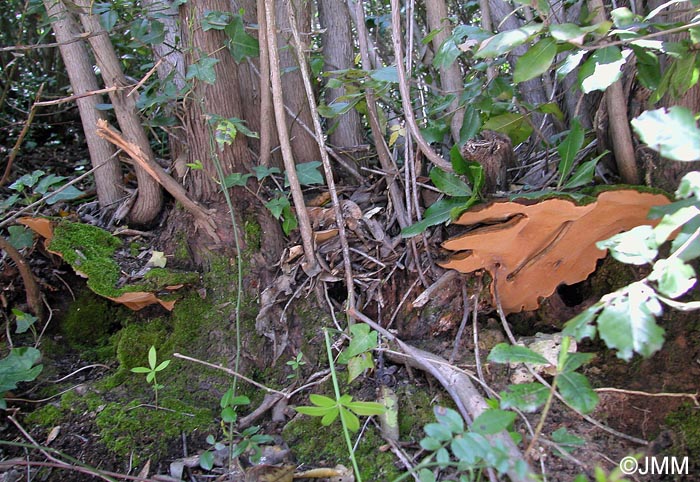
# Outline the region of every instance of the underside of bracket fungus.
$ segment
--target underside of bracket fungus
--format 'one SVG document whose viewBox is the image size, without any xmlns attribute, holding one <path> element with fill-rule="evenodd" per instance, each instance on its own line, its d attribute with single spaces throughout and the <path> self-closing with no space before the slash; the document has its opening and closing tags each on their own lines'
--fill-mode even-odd
<svg viewBox="0 0 700 482">
<path fill-rule="evenodd" d="M 473 228 L 466 233 L 448 240 L 442 246 L 448 250 L 457 251 L 441 266 L 466 273 L 484 269 L 492 275 L 491 293 L 495 300 L 494 288 L 496 287 L 504 312 L 511 313 L 538 309 L 541 299 L 552 295 L 560 284 L 573 284 L 584 280 L 596 269 L 596 261 L 606 256 L 606 251 L 597 248 L 595 243 L 642 224 L 654 224 L 647 217 L 650 207 L 670 203 L 666 196 L 632 190 L 614 190 L 600 193 L 596 201 L 585 205 L 577 205 L 569 199 L 552 198 L 537 202 L 523 200 L 519 202 L 493 202 L 464 213 L 455 223 Z"/>
</svg>

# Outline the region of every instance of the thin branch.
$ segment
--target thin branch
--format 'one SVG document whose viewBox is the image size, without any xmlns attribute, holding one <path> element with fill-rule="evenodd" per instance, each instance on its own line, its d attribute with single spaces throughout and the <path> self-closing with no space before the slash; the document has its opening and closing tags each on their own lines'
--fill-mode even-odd
<svg viewBox="0 0 700 482">
<path fill-rule="evenodd" d="M 287 1 L 287 7 L 290 18 L 290 23 L 294 44 L 294 48 L 301 73 L 315 131 L 315 138 L 319 147 L 324 172 L 334 211 L 342 253 L 347 293 L 347 309 L 353 309 L 355 305 L 355 295 L 351 261 L 345 227 L 345 223 L 333 176 L 333 172 L 327 152 L 319 115 L 308 70 L 307 61 L 303 53 L 303 47 L 297 27 L 294 9 L 290 1 Z M 348 322 L 352 325 L 352 318 L 348 318 Z"/>
</svg>

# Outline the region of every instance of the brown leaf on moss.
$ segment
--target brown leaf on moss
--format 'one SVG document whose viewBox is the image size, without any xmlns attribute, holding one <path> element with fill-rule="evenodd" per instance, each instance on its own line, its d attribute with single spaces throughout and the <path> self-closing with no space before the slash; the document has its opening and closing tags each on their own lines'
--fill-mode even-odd
<svg viewBox="0 0 700 482">
<path fill-rule="evenodd" d="M 137 311 L 153 304 L 158 303 L 169 311 L 173 310 L 176 301 L 165 301 L 160 299 L 152 293 L 146 292 L 128 292 L 116 297 L 106 297 L 115 302 L 123 304 L 130 309 Z"/>
<path fill-rule="evenodd" d="M 670 203 L 667 196 L 631 190 L 615 190 L 601 193 L 595 202 L 579 206 L 567 199 L 552 198 L 529 205 L 524 202 L 493 202 L 464 213 L 455 223 L 474 228 L 467 232 L 443 243 L 443 247 L 456 253 L 441 266 L 465 273 L 486 269 L 493 278 L 491 289 L 492 297 L 496 287 L 504 311 L 508 313 L 538 309 L 541 298 L 551 296 L 560 284 L 572 284 L 585 280 L 595 269 L 597 261 L 606 255 L 606 251 L 598 249 L 594 243 L 639 225 L 654 223 L 646 218 L 651 207 Z"/>
<path fill-rule="evenodd" d="M 53 236 L 53 224 L 51 220 L 47 218 L 35 217 L 22 217 L 18 219 L 17 218 L 17 222 L 24 225 L 28 227 L 41 236 L 46 239 L 46 244 L 50 243 Z"/>
</svg>

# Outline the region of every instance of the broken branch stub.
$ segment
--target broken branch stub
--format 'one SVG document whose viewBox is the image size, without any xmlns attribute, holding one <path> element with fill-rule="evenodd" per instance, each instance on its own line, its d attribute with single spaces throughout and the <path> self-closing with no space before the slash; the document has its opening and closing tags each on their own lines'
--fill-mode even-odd
<svg viewBox="0 0 700 482">
<path fill-rule="evenodd" d="M 455 223 L 474 228 L 466 233 L 443 242 L 444 249 L 457 252 L 440 266 L 466 273 L 484 269 L 492 275 L 491 293 L 494 298 L 494 284 L 497 289 L 503 309 L 507 314 L 538 309 L 541 299 L 552 295 L 560 284 L 570 285 L 584 280 L 595 270 L 597 261 L 606 256 L 606 251 L 597 248 L 595 243 L 636 226 L 656 224 L 646 218 L 651 207 L 670 203 L 667 196 L 633 190 L 614 190 L 599 193 L 596 202 L 579 206 L 569 199 L 553 198 L 535 203 L 501 201 L 493 202 L 465 212 Z"/>
</svg>

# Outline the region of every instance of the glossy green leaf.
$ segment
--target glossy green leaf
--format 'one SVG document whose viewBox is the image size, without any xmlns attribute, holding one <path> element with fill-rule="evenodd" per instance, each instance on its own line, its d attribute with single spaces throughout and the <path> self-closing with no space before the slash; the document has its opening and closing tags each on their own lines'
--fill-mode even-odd
<svg viewBox="0 0 700 482">
<path fill-rule="evenodd" d="M 402 237 L 406 238 L 415 236 L 424 232 L 428 227 L 441 224 L 451 219 L 451 212 L 454 208 L 465 205 L 468 200 L 466 197 L 461 197 L 457 198 L 444 198 L 439 200 L 427 208 L 423 215 L 423 220 L 405 228 L 401 232 Z"/>
<path fill-rule="evenodd" d="M 481 116 L 478 110 L 467 104 L 464 109 L 464 115 L 461 128 L 460 129 L 460 140 L 459 144 L 462 145 L 467 141 L 473 138 L 479 131 L 481 127 Z"/>
<path fill-rule="evenodd" d="M 603 156 L 607 155 L 609 151 L 605 151 L 595 158 L 582 163 L 578 167 L 568 180 L 563 187 L 565 189 L 572 189 L 588 185 L 593 182 L 595 173 L 596 165 Z"/>
<path fill-rule="evenodd" d="M 500 343 L 493 347 L 487 358 L 488 362 L 499 363 L 526 363 L 540 365 L 547 365 L 551 363 L 546 358 L 530 349 L 522 346 L 512 345 L 505 343 Z"/>
<path fill-rule="evenodd" d="M 692 205 L 680 208 L 674 212 L 665 215 L 653 230 L 656 244 L 660 245 L 666 241 L 672 235 L 674 231 L 690 222 L 693 219 L 700 216 L 700 206 L 693 204 Z"/>
<path fill-rule="evenodd" d="M 512 424 L 516 417 L 516 413 L 498 409 L 489 409 L 484 412 L 474 420 L 471 428 L 473 432 L 485 435 L 497 433 L 504 430 Z"/>
<path fill-rule="evenodd" d="M 475 52 L 474 57 L 479 58 L 493 58 L 509 52 L 513 49 L 525 43 L 529 38 L 531 33 L 524 29 L 516 29 L 499 33 L 483 41 L 477 51 Z"/>
<path fill-rule="evenodd" d="M 693 113 L 685 107 L 675 106 L 668 109 L 663 108 L 645 112 L 631 121 L 633 128 L 643 142 L 663 156 L 673 160 L 682 161 L 691 161 L 700 160 L 700 130 L 697 126 Z"/>
<path fill-rule="evenodd" d="M 557 49 L 555 41 L 551 38 L 545 37 L 536 43 L 521 56 L 517 60 L 512 80 L 516 83 L 521 83 L 541 75 L 548 71 L 557 53 Z"/>
<path fill-rule="evenodd" d="M 587 33 L 588 32 L 576 24 L 568 23 L 563 23 L 561 24 L 554 24 L 550 25 L 549 30 L 552 37 L 556 40 L 562 42 L 568 42 L 578 46 L 582 45 L 584 38 Z"/>
<path fill-rule="evenodd" d="M 642 225 L 625 232 L 621 233 L 603 241 L 597 242 L 596 245 L 599 249 L 608 249 L 611 255 L 616 259 L 624 263 L 637 265 L 641 265 L 651 263 L 656 257 L 658 253 L 658 244 L 656 241 L 654 230 L 651 226 L 646 225 Z"/>
<path fill-rule="evenodd" d="M 678 234 L 672 242 L 671 247 L 672 252 L 677 252 L 682 249 L 682 251 L 678 254 L 678 258 L 686 262 L 693 260 L 700 257 L 700 217 L 695 217 L 683 226 Z"/>
<path fill-rule="evenodd" d="M 532 126 L 528 122 L 525 116 L 519 113 L 509 113 L 493 116 L 484 123 L 483 128 L 503 133 L 510 137 L 514 145 L 521 143 L 529 137 L 533 130 Z"/>
<path fill-rule="evenodd" d="M 653 291 L 641 282 L 637 282 L 627 287 L 629 294 L 615 297 L 603 310 L 598 319 L 598 329 L 600 336 L 609 348 L 618 350 L 617 356 L 622 359 L 629 360 L 635 352 L 645 356 L 649 356 L 660 349 L 664 340 L 664 330 L 655 322 L 655 317 L 661 314 L 662 308 Z"/>
<path fill-rule="evenodd" d="M 622 67 L 625 63 L 625 59 L 620 51 L 617 47 L 612 46 L 596 50 L 584 63 L 579 70 L 579 82 L 582 91 L 586 94 L 596 90 L 604 91 L 622 76 Z"/>
<path fill-rule="evenodd" d="M 556 73 L 557 79 L 561 80 L 576 69 L 579 65 L 583 59 L 586 53 L 586 50 L 579 50 L 568 55 L 563 63 L 557 68 Z"/>
<path fill-rule="evenodd" d="M 542 384 L 534 382 L 508 386 L 507 390 L 500 393 L 501 401 L 501 408 L 506 409 L 514 408 L 524 412 L 531 413 L 537 411 L 547 400 L 549 393 L 549 389 Z"/>
<path fill-rule="evenodd" d="M 599 399 L 597 393 L 592 389 L 588 380 L 584 375 L 576 372 L 566 372 L 557 375 L 557 384 L 559 392 L 566 401 L 575 409 L 583 413 L 590 413 L 597 406 Z"/>
<path fill-rule="evenodd" d="M 430 172 L 429 176 L 436 188 L 447 195 L 459 197 L 459 196 L 468 197 L 472 195 L 472 191 L 469 185 L 468 185 L 456 175 L 451 173 L 448 173 L 437 167 L 434 167 Z"/>
<path fill-rule="evenodd" d="M 568 179 L 574 164 L 575 159 L 583 144 L 584 138 L 584 130 L 579 121 L 574 118 L 571 123 L 571 127 L 566 137 L 557 148 L 560 158 L 558 169 L 560 179 L 558 189 L 560 189 L 564 180 Z"/>
</svg>

